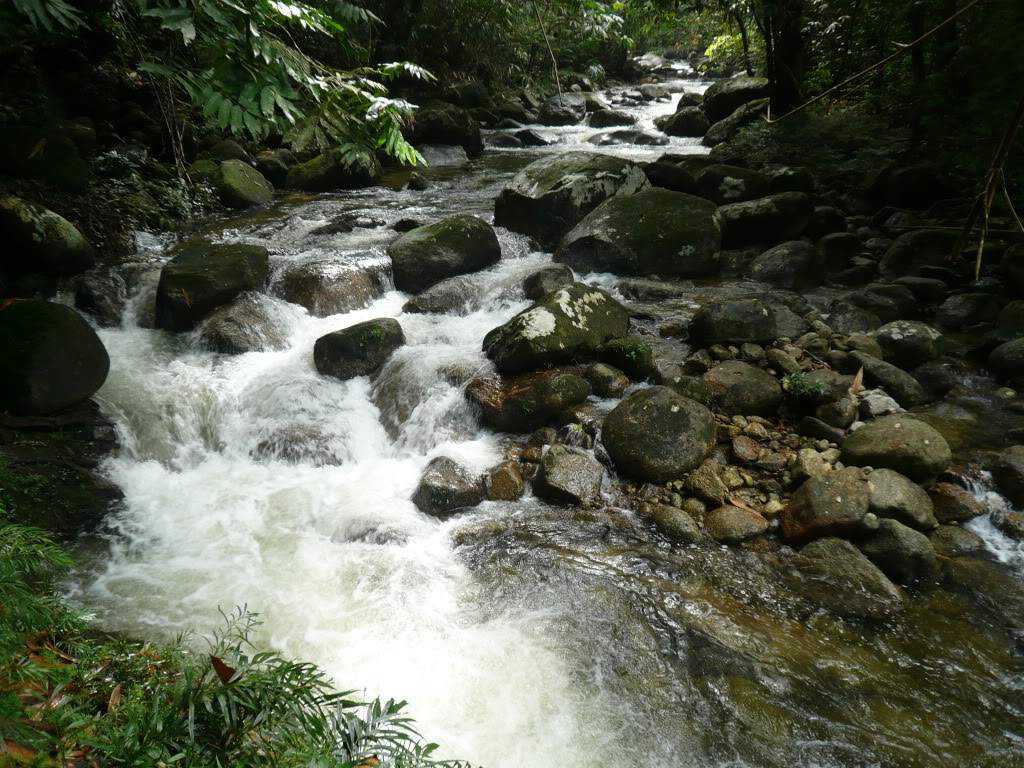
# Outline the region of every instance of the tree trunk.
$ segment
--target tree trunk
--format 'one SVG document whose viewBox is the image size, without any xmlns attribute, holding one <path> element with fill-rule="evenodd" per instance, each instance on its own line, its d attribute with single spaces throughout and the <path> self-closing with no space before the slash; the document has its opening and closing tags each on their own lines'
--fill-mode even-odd
<svg viewBox="0 0 1024 768">
<path fill-rule="evenodd" d="M 802 104 L 802 85 L 805 63 L 803 29 L 803 0 L 771 0 L 774 7 L 774 22 L 772 26 L 775 39 L 774 54 L 771 106 L 774 113 L 783 114 Z"/>
</svg>

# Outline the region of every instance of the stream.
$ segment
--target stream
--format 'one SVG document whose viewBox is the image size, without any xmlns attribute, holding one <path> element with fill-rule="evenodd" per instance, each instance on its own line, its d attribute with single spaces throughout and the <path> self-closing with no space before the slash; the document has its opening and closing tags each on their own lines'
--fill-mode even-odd
<svg viewBox="0 0 1024 768">
<path fill-rule="evenodd" d="M 523 278 L 552 260 L 519 235 L 498 230 L 504 258 L 473 277 L 463 314 L 403 314 L 408 295 L 392 290 L 366 308 L 321 319 L 277 298 L 265 297 L 288 341 L 286 350 L 230 356 L 205 351 L 192 333 L 177 337 L 146 327 L 160 266 L 171 243 L 149 238 L 144 255 L 151 263 L 118 327 L 100 331 L 113 365 L 98 399 L 118 430 L 121 450 L 103 469 L 126 493 L 101 540 L 84 543 L 68 597 L 96 614 L 100 627 L 137 637 L 166 639 L 189 627 L 208 633 L 223 627 L 222 613 L 244 605 L 261 616 L 255 643 L 321 665 L 343 689 L 406 700 L 424 735 L 443 746 L 442 754 L 491 768 L 554 764 L 575 768 L 611 765 L 698 766 L 1024 766 L 1024 552 L 983 518 L 970 524 L 992 550 L 992 560 L 957 584 L 915 594 L 909 612 L 889 624 L 867 627 L 812 611 L 787 589 L 776 552 L 713 546 L 673 547 L 626 510 L 588 511 L 551 506 L 529 495 L 519 502 L 489 502 L 443 523 L 420 513 L 409 499 L 429 459 L 447 455 L 479 473 L 503 459 L 509 439 L 482 427 L 461 390 L 469 376 L 491 369 L 479 346 L 485 333 L 528 305 L 520 287 Z M 432 220 L 464 212 L 492 221 L 494 198 L 515 172 L 542 154 L 583 148 L 647 161 L 665 152 L 707 152 L 696 139 L 672 139 L 670 146 L 593 146 L 585 141 L 596 128 L 555 128 L 562 142 L 548 148 L 490 150 L 467 165 L 424 169 L 433 186 L 423 193 L 401 190 L 409 171 L 388 171 L 382 187 L 328 195 L 281 195 L 271 208 L 199 225 L 192 236 L 265 245 L 276 273 L 297 262 L 327 259 L 341 271 L 380 261 L 398 219 Z M 311 360 L 314 340 L 327 333 L 382 315 L 399 319 L 407 339 L 377 378 L 343 382 L 318 375 Z M 344 212 L 386 223 L 339 235 L 311 234 Z M 644 128 L 675 105 L 666 103 L 633 108 Z M 298 456 L 272 450 L 296 435 L 303 438 Z M 615 291 L 614 277 L 593 274 L 583 280 Z M 995 509 L 1005 502 L 981 484 L 976 491 Z M 702 91 L 708 83 L 680 79 L 673 88 Z M 744 286 L 734 283 L 696 290 L 734 291 Z"/>
</svg>

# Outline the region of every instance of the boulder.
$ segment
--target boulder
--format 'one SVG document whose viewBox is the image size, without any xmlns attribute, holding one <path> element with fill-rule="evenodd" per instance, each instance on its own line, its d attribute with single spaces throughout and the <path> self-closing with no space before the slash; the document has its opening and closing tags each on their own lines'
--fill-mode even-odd
<svg viewBox="0 0 1024 768">
<path fill-rule="evenodd" d="M 587 112 L 587 101 L 581 94 L 572 92 L 565 92 L 561 94 L 556 94 L 544 101 L 540 108 L 538 122 L 544 125 L 553 126 L 575 125 L 582 122 Z"/>
<path fill-rule="evenodd" d="M 729 505 L 724 505 L 712 511 L 705 520 L 705 530 L 711 538 L 720 543 L 727 544 L 734 544 L 754 538 L 767 532 L 769 528 L 769 522 L 762 516 L 754 512 Z"/>
<path fill-rule="evenodd" d="M 762 282 L 768 283 L 776 287 L 797 291 L 815 287 L 822 282 L 824 275 L 822 259 L 818 250 L 806 241 L 796 240 L 780 244 L 758 256 L 751 264 L 749 270 L 749 278 Z"/>
<path fill-rule="evenodd" d="M 625 127 L 635 125 L 636 119 L 633 115 L 619 110 L 609 109 L 601 109 L 591 113 L 589 121 L 589 125 L 594 128 Z"/>
<path fill-rule="evenodd" d="M 704 374 L 704 379 L 711 389 L 716 407 L 729 415 L 753 415 L 770 416 L 774 415 L 782 401 L 782 390 L 778 380 L 762 369 L 739 360 L 729 360 L 716 366 Z"/>
<path fill-rule="evenodd" d="M 838 615 L 855 618 L 879 620 L 888 618 L 905 610 L 907 603 L 904 593 L 887 578 L 884 573 L 850 542 L 836 538 L 823 538 L 806 545 L 792 561 L 793 569 L 788 575 L 791 586 L 804 597 Z"/>
<path fill-rule="evenodd" d="M 717 344 L 768 343 L 775 340 L 778 335 L 775 310 L 770 306 L 756 300 L 739 299 L 705 303 L 698 309 L 690 323 L 689 329 L 691 342 L 703 346 Z"/>
<path fill-rule="evenodd" d="M 4 349 L 0 359 L 0 412 L 9 411 L 16 415 L 36 416 L 52 413 L 87 400 L 103 385 L 109 370 L 109 357 L 103 344 L 88 322 L 76 311 L 64 305 L 31 299 L 0 301 L 0 338 L 4 338 Z"/>
<path fill-rule="evenodd" d="M 275 280 L 273 286 L 274 294 L 287 301 L 304 307 L 315 317 L 325 317 L 367 307 L 374 300 L 383 296 L 391 286 L 391 278 L 389 265 L 380 261 L 365 262 L 360 264 L 340 262 L 330 259 L 317 259 L 288 266 Z"/>
<path fill-rule="evenodd" d="M 667 119 L 661 127 L 662 131 L 670 136 L 699 138 L 706 134 L 711 124 L 699 106 L 688 106 L 681 109 Z"/>
<path fill-rule="evenodd" d="M 94 269 L 77 277 L 74 282 L 74 305 L 80 311 L 90 315 L 100 327 L 114 327 L 119 325 L 128 300 L 127 284 L 120 271 L 99 269 Z"/>
<path fill-rule="evenodd" d="M 932 481 L 949 466 L 952 457 L 948 443 L 935 429 L 921 421 L 898 414 L 875 419 L 851 433 L 842 445 L 842 461 L 849 465 L 892 469 L 919 483 L 927 483 Z"/>
<path fill-rule="evenodd" d="M 58 278 L 70 276 L 89 269 L 95 262 L 95 251 L 83 236 L 70 222 L 47 208 L 12 196 L 0 196 L 0 239 L 4 245 L 0 249 L 0 270 L 14 276 L 35 273 Z"/>
<path fill-rule="evenodd" d="M 936 310 L 935 320 L 938 325 L 943 328 L 950 331 L 957 331 L 981 324 L 988 324 L 994 322 L 998 317 L 1000 305 L 992 294 L 974 292 L 954 295 L 946 299 Z"/>
<path fill-rule="evenodd" d="M 495 203 L 495 225 L 534 237 L 545 247 L 553 248 L 561 238 L 604 201 L 613 196 L 632 194 L 650 185 L 641 169 L 632 162 L 609 155 L 583 152 L 569 152 L 544 158 L 531 164 L 518 173 L 499 195 Z"/>
<path fill-rule="evenodd" d="M 930 531 L 938 525 L 931 498 L 921 487 L 906 477 L 890 469 L 877 468 L 867 476 L 870 495 L 869 510 L 879 518 L 889 518 L 920 531 Z"/>
<path fill-rule="evenodd" d="M 479 289 L 468 279 L 464 276 L 458 276 L 443 280 L 431 286 L 408 301 L 403 307 L 403 312 L 414 313 L 428 313 L 465 315 L 471 310 L 479 295 Z"/>
<path fill-rule="evenodd" d="M 575 279 L 573 272 L 569 267 L 562 265 L 554 265 L 542 268 L 525 278 L 522 285 L 525 297 L 532 301 L 537 301 L 553 291 L 573 283 Z"/>
<path fill-rule="evenodd" d="M 251 155 L 237 142 L 231 139 L 223 139 L 212 146 L 209 151 L 210 156 L 214 159 L 221 162 L 230 160 L 234 160 L 249 164 L 254 163 Z"/>
<path fill-rule="evenodd" d="M 480 408 L 484 423 L 497 430 L 508 432 L 528 432 L 551 423 L 565 410 L 586 400 L 591 392 L 591 387 L 585 379 L 575 374 L 557 370 L 532 373 L 505 379 L 492 375 L 475 378 L 466 385 L 466 397 Z"/>
<path fill-rule="evenodd" d="M 781 526 L 783 534 L 787 540 L 801 542 L 828 536 L 848 536 L 861 534 L 871 530 L 871 518 L 867 518 L 870 502 L 870 488 L 861 471 L 856 468 L 849 467 L 807 479 L 793 495 L 789 503 L 782 513 Z"/>
<path fill-rule="evenodd" d="M 559 143 L 560 139 L 558 135 L 550 132 L 543 132 L 532 129 L 525 129 L 517 132 L 514 136 L 525 146 L 533 146 L 537 147 L 544 146 L 550 146 Z"/>
<path fill-rule="evenodd" d="M 250 165 L 240 160 L 225 160 L 220 164 L 214 186 L 222 203 L 228 208 L 241 209 L 263 206 L 269 204 L 273 197 L 273 187 L 261 173 Z"/>
<path fill-rule="evenodd" d="M 609 146 L 621 144 L 633 144 L 647 146 L 659 146 L 668 144 L 668 138 L 662 135 L 637 129 L 620 129 L 594 135 L 587 139 L 588 143 L 594 144 L 598 146 Z"/>
<path fill-rule="evenodd" d="M 933 546 L 926 535 L 893 519 L 884 519 L 880 521 L 878 530 L 860 543 L 859 548 L 886 576 L 898 583 L 909 584 L 921 581 L 934 581 L 938 572 L 938 564 Z"/>
<path fill-rule="evenodd" d="M 325 192 L 374 186 L 379 184 L 382 170 L 380 164 L 375 155 L 363 154 L 347 156 L 339 150 L 329 150 L 306 162 L 295 165 L 288 172 L 286 183 L 288 189 L 310 192 Z"/>
<path fill-rule="evenodd" d="M 230 304 L 213 311 L 199 326 L 199 337 L 210 350 L 232 355 L 273 350 L 283 350 L 287 347 L 286 338 L 287 329 L 275 315 L 271 301 L 259 293 L 245 293 Z"/>
<path fill-rule="evenodd" d="M 637 392 L 624 400 L 609 413 L 603 425 L 602 441 L 617 469 L 634 479 L 658 483 L 679 479 L 699 465 L 715 446 L 716 430 L 714 417 L 707 408 L 663 386 L 654 386 Z"/>
<path fill-rule="evenodd" d="M 269 269 L 269 253 L 263 246 L 234 243 L 202 243 L 184 248 L 163 267 L 157 286 L 155 320 L 156 327 L 176 333 L 192 330 L 215 309 L 233 302 L 240 294 L 261 288 L 267 280 Z"/>
<path fill-rule="evenodd" d="M 885 324 L 873 334 L 883 352 L 886 361 L 906 371 L 938 358 L 942 351 L 942 333 L 922 322 L 898 320 Z"/>
<path fill-rule="evenodd" d="M 462 509 L 476 506 L 484 500 L 484 488 L 479 478 L 471 476 L 463 467 L 450 458 L 442 456 L 432 459 L 428 464 L 412 497 L 412 501 L 420 511 L 433 517 L 444 519 Z"/>
<path fill-rule="evenodd" d="M 505 460 L 489 470 L 485 478 L 485 487 L 488 501 L 515 501 L 522 497 L 525 492 L 526 486 L 519 464 L 514 460 Z"/>
<path fill-rule="evenodd" d="M 862 245 L 860 238 L 854 233 L 843 231 L 828 233 L 819 240 L 817 246 L 822 258 L 824 268 L 828 272 L 838 272 L 849 268 L 852 264 L 854 259 L 861 253 Z"/>
<path fill-rule="evenodd" d="M 997 455 L 990 469 L 997 488 L 1017 509 L 1024 507 L 1024 445 L 1015 445 L 1004 450 Z"/>
<path fill-rule="evenodd" d="M 286 149 L 264 150 L 258 154 L 255 161 L 255 168 L 268 181 L 277 188 L 286 187 L 288 172 L 297 164 L 297 160 L 290 150 Z"/>
<path fill-rule="evenodd" d="M 726 80 L 720 80 L 712 84 L 704 93 L 703 110 L 713 124 L 729 116 L 736 110 L 751 101 L 767 98 L 770 94 L 769 81 L 765 78 L 742 75 Z"/>
<path fill-rule="evenodd" d="M 882 386 L 902 407 L 909 408 L 924 403 L 929 399 L 920 383 L 908 373 L 871 355 L 858 351 L 853 351 L 850 355 L 857 365 L 864 368 L 864 379 L 869 386 Z"/>
<path fill-rule="evenodd" d="M 683 544 L 694 544 L 701 540 L 702 536 L 700 528 L 686 511 L 675 507 L 664 505 L 654 505 L 649 513 L 655 525 L 660 532 L 674 543 Z"/>
<path fill-rule="evenodd" d="M 695 177 L 690 171 L 674 163 L 662 161 L 658 161 L 644 165 L 644 172 L 651 185 L 689 194 L 696 194 L 697 190 Z"/>
<path fill-rule="evenodd" d="M 733 248 L 764 243 L 774 243 L 798 238 L 810 222 L 814 208 L 811 198 L 806 194 L 798 192 L 788 192 L 748 201 L 720 206 L 719 212 L 722 222 L 722 247 Z"/>
<path fill-rule="evenodd" d="M 450 90 L 450 94 L 446 95 L 453 102 L 468 109 L 479 108 L 489 108 L 494 104 L 487 87 L 478 82 L 469 82 L 453 86 Z"/>
<path fill-rule="evenodd" d="M 630 385 L 630 378 L 621 371 L 613 366 L 603 363 L 596 363 L 587 367 L 584 372 L 584 376 L 591 386 L 595 395 L 605 398 L 620 398 Z"/>
<path fill-rule="evenodd" d="M 313 353 L 314 362 L 318 373 L 342 380 L 373 374 L 383 366 L 394 352 L 406 342 L 400 323 L 391 318 L 380 318 L 359 323 L 344 329 L 327 334 L 316 340 Z"/>
<path fill-rule="evenodd" d="M 501 248 L 493 228 L 485 222 L 474 216 L 464 214 L 446 218 L 403 234 L 388 246 L 387 252 L 392 261 L 395 288 L 410 293 L 417 293 L 446 278 L 474 272 L 497 263 L 501 257 Z"/>
<path fill-rule="evenodd" d="M 418 146 L 424 144 L 461 146 L 470 158 L 482 153 L 484 149 L 479 124 L 465 108 L 444 102 L 430 102 L 416 111 L 415 124 L 409 136 L 409 140 Z"/>
<path fill-rule="evenodd" d="M 534 484 L 535 493 L 540 497 L 556 502 L 580 505 L 586 505 L 599 499 L 604 470 L 601 464 L 584 451 L 567 445 L 555 444 L 545 450 L 541 462 L 540 474 Z"/>
<path fill-rule="evenodd" d="M 687 277 L 706 276 L 717 272 L 721 235 L 715 204 L 690 195 L 657 187 L 640 190 L 636 194 L 614 196 L 597 207 L 563 238 L 554 255 L 555 262 L 566 264 L 579 273 L 596 272 L 611 272 L 619 274 Z"/>
<path fill-rule="evenodd" d="M 767 112 L 769 105 L 769 99 L 757 99 L 741 106 L 725 118 L 711 125 L 701 142 L 704 146 L 715 147 L 734 138 L 738 132 L 740 128 L 754 122 Z"/>
<path fill-rule="evenodd" d="M 945 266 L 952 257 L 960 233 L 946 230 L 914 230 L 901 235 L 894 240 L 883 256 L 879 265 L 882 278 L 893 279 L 905 276 L 919 275 L 922 267 L 933 266 Z"/>
<path fill-rule="evenodd" d="M 606 341 L 626 335 L 629 325 L 629 312 L 608 293 L 581 283 L 574 283 L 546 296 L 504 324 L 490 331 L 483 340 L 483 350 L 502 373 L 517 373 L 565 361 L 584 353 L 593 353 Z"/>
<path fill-rule="evenodd" d="M 982 555 L 986 550 L 985 542 L 981 537 L 971 531 L 956 525 L 941 525 L 928 535 L 936 555 L 943 557 L 951 558 Z"/>
<path fill-rule="evenodd" d="M 713 202 L 717 205 L 722 205 L 747 201 L 764 197 L 769 193 L 768 177 L 758 171 L 722 164 L 714 164 L 706 167 L 697 174 L 697 194 Z"/>
</svg>

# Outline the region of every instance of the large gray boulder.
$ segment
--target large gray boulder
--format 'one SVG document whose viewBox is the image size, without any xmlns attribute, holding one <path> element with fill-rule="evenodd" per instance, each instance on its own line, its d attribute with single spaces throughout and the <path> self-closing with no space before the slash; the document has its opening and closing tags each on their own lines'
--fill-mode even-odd
<svg viewBox="0 0 1024 768">
<path fill-rule="evenodd" d="M 582 122 L 587 112 L 587 101 L 582 94 L 569 91 L 554 95 L 544 101 L 540 108 L 538 122 L 544 125 L 555 126 L 573 125 Z"/>
<path fill-rule="evenodd" d="M 412 501 L 419 510 L 431 516 L 443 519 L 462 509 L 473 507 L 481 503 L 485 497 L 484 485 L 481 478 L 472 476 L 450 457 L 436 457 L 428 464 L 412 497 Z"/>
<path fill-rule="evenodd" d="M 890 469 L 878 468 L 871 472 L 867 478 L 870 495 L 869 510 L 880 518 L 890 518 L 918 530 L 927 532 L 938 526 L 931 498 L 921 487 L 906 477 Z"/>
<path fill-rule="evenodd" d="M 736 248 L 750 245 L 775 243 L 798 238 L 808 226 L 814 215 L 813 200 L 803 192 L 785 192 L 753 200 L 720 206 L 719 211 L 722 221 L 723 248 Z"/>
<path fill-rule="evenodd" d="M 594 128 L 621 127 L 633 126 L 636 122 L 636 118 L 633 115 L 619 110 L 609 109 L 600 109 L 591 113 L 589 121 L 589 125 Z"/>
<path fill-rule="evenodd" d="M 379 370 L 395 351 L 406 342 L 400 323 L 392 318 L 380 318 L 357 324 L 322 336 L 315 342 L 313 355 L 315 365 L 319 373 L 343 380 L 371 374 Z"/>
<path fill-rule="evenodd" d="M 490 331 L 483 340 L 483 350 L 502 373 L 517 373 L 569 360 L 582 353 L 594 353 L 605 341 L 625 336 L 629 326 L 629 311 L 605 291 L 579 283 L 575 283 L 548 295 L 504 324 Z"/>
<path fill-rule="evenodd" d="M 714 417 L 708 409 L 664 386 L 655 386 L 637 392 L 624 400 L 609 413 L 603 425 L 602 442 L 618 470 L 635 479 L 657 483 L 680 479 L 702 462 L 714 447 L 716 432 Z"/>
<path fill-rule="evenodd" d="M 580 273 L 599 271 L 621 274 L 684 277 L 708 276 L 717 272 L 721 233 L 715 205 L 698 197 L 661 188 L 646 188 L 632 195 L 620 195 L 608 199 L 588 215 L 562 239 L 554 256 L 556 262 L 563 263 Z"/>
<path fill-rule="evenodd" d="M 164 266 L 160 275 L 156 297 L 155 327 L 174 332 L 190 331 L 216 308 L 232 303 L 242 293 L 259 289 L 266 282 L 269 271 L 269 252 L 262 246 L 233 243 L 205 244 L 186 247 Z"/>
<path fill-rule="evenodd" d="M 879 620 L 888 618 L 905 610 L 907 603 L 905 594 L 887 578 L 884 573 L 850 542 L 836 538 L 823 538 L 806 545 L 792 561 L 793 569 L 788 575 L 789 584 L 804 597 L 838 615 L 855 618 Z"/>
<path fill-rule="evenodd" d="M 704 374 L 704 381 L 710 386 L 716 407 L 729 415 L 754 415 L 769 416 L 774 415 L 782 401 L 782 390 L 778 380 L 763 369 L 738 360 L 729 360 L 714 367 Z"/>
<path fill-rule="evenodd" d="M 728 117 L 737 109 L 751 101 L 767 98 L 770 94 L 769 81 L 765 78 L 742 75 L 726 80 L 720 80 L 711 85 L 704 94 L 703 108 L 711 123 L 715 123 Z"/>
<path fill-rule="evenodd" d="M 689 330 L 691 341 L 702 346 L 710 346 L 716 344 L 768 343 L 774 341 L 778 335 L 775 310 L 761 301 L 746 299 L 706 302 L 698 310 L 690 322 Z"/>
<path fill-rule="evenodd" d="M 31 299 L 0 301 L 0 337 L 4 340 L 3 353 L 0 357 L 0 412 L 8 411 L 18 415 L 45 415 L 87 400 L 103 385 L 109 370 L 109 357 L 103 344 L 88 322 L 74 310 L 64 305 Z"/>
<path fill-rule="evenodd" d="M 392 261 L 395 288 L 410 293 L 417 293 L 444 279 L 476 271 L 497 263 L 501 257 L 501 248 L 493 228 L 479 218 L 465 214 L 450 217 L 405 233 L 388 246 L 387 252 Z"/>
<path fill-rule="evenodd" d="M 310 192 L 325 192 L 374 186 L 380 183 L 382 168 L 375 155 L 363 154 L 348 156 L 338 150 L 329 150 L 306 162 L 295 165 L 287 172 L 286 185 L 288 189 Z"/>
<path fill-rule="evenodd" d="M 0 196 L 0 238 L 3 244 L 0 248 L 0 269 L 11 275 L 34 273 L 55 277 L 67 277 L 89 269 L 95 262 L 95 251 L 76 227 L 61 216 L 42 206 L 10 196 Z"/>
<path fill-rule="evenodd" d="M 823 261 L 819 251 L 810 243 L 800 240 L 796 240 L 780 244 L 759 255 L 750 265 L 749 275 L 752 279 L 770 284 L 776 287 L 796 291 L 815 287 L 821 283 L 824 276 Z"/>
<path fill-rule="evenodd" d="M 554 248 L 562 237 L 599 205 L 612 196 L 632 194 L 649 186 L 647 178 L 639 166 L 627 160 L 609 155 L 585 152 L 569 152 L 544 158 L 531 164 L 518 173 L 498 196 L 495 203 L 495 225 L 534 237 L 545 247 Z"/>
<path fill-rule="evenodd" d="M 604 470 L 601 464 L 584 451 L 567 445 L 556 444 L 549 447 L 542 457 L 540 473 L 534 484 L 534 489 L 538 496 L 557 502 L 585 505 L 599 499 Z"/>
<path fill-rule="evenodd" d="M 794 494 L 782 514 L 781 523 L 783 535 L 790 541 L 803 542 L 828 536 L 846 536 L 860 534 L 870 530 L 870 522 L 865 520 L 870 504 L 870 489 L 861 471 L 857 468 L 849 467 L 807 479 Z"/>
<path fill-rule="evenodd" d="M 935 359 L 942 353 L 942 333 L 923 322 L 898 320 L 883 325 L 873 335 L 883 352 L 886 361 L 904 370 L 909 370 Z"/>
<path fill-rule="evenodd" d="M 898 414 L 874 419 L 850 434 L 842 445 L 842 461 L 850 465 L 892 469 L 919 483 L 930 483 L 949 466 L 952 457 L 949 445 L 939 432 L 924 422 Z"/>
</svg>

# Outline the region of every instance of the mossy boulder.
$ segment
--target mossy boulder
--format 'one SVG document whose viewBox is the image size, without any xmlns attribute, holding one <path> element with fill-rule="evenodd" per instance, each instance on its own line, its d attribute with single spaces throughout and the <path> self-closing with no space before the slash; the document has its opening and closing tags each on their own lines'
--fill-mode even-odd
<svg viewBox="0 0 1024 768">
<path fill-rule="evenodd" d="M 650 185 L 639 166 L 627 160 L 609 155 L 585 152 L 569 152 L 544 158 L 531 164 L 518 173 L 501 192 L 495 203 L 495 225 L 534 237 L 545 247 L 554 248 L 565 234 L 608 198 L 618 195 L 630 195 Z"/>
<path fill-rule="evenodd" d="M 231 303 L 242 293 L 263 287 L 269 272 L 269 255 L 267 249 L 261 246 L 232 243 L 210 244 L 204 243 L 186 247 L 162 268 L 157 289 L 155 327 L 177 333 L 192 330 L 215 309 Z"/>
<path fill-rule="evenodd" d="M 716 435 L 715 419 L 708 409 L 666 387 L 654 386 L 637 392 L 624 400 L 610 412 L 603 425 L 602 441 L 617 470 L 637 480 L 660 483 L 681 479 L 703 461 L 714 447 Z"/>
<path fill-rule="evenodd" d="M 532 373 L 505 379 L 495 375 L 477 377 L 466 385 L 466 397 L 480 408 L 485 424 L 497 430 L 508 432 L 527 432 L 551 424 L 564 410 L 585 401 L 591 392 L 591 386 L 584 378 L 573 373 L 555 370 Z"/>
<path fill-rule="evenodd" d="M 228 208 L 243 209 L 268 205 L 273 197 L 273 187 L 259 171 L 241 160 L 231 159 L 221 163 L 217 177 L 214 184 L 220 200 Z"/>
<path fill-rule="evenodd" d="M 297 164 L 297 160 L 291 151 L 284 149 L 264 150 L 258 154 L 255 161 L 255 167 L 268 181 L 276 187 L 282 187 L 286 185 L 288 172 Z"/>
<path fill-rule="evenodd" d="M 109 355 L 93 328 L 74 310 L 64 305 L 37 300 L 27 299 L 0 302 L 0 338 L 4 339 L 3 354 L 0 358 L 0 412 L 7 411 L 19 415 L 39 415 L 55 412 L 88 399 L 103 385 L 109 370 Z"/>
<path fill-rule="evenodd" d="M 193 163 L 186 169 L 186 173 L 193 183 L 198 184 L 214 184 L 219 176 L 219 165 L 215 161 L 208 159 L 200 159 Z"/>
<path fill-rule="evenodd" d="M 461 145 L 470 158 L 482 153 L 484 148 L 479 124 L 465 108 L 445 102 L 435 101 L 425 105 L 416 112 L 415 123 L 408 139 L 415 144 Z"/>
<path fill-rule="evenodd" d="M 504 324 L 490 331 L 483 340 L 483 350 L 502 373 L 517 373 L 566 361 L 586 353 L 594 353 L 608 340 L 625 336 L 629 326 L 629 311 L 605 291 L 575 282 L 548 295 Z"/>
<path fill-rule="evenodd" d="M 775 340 L 778 335 L 777 321 L 775 309 L 761 301 L 748 299 L 739 299 L 704 303 L 697 311 L 690 323 L 690 338 L 694 343 L 706 346 L 717 344 L 768 343 Z"/>
<path fill-rule="evenodd" d="M 892 469 L 919 483 L 931 482 L 949 466 L 952 457 L 949 445 L 939 432 L 924 422 L 902 415 L 892 415 L 875 419 L 851 433 L 842 445 L 842 461 L 849 465 Z"/>
<path fill-rule="evenodd" d="M 769 284 L 775 287 L 798 291 L 818 286 L 824 278 L 823 259 L 815 246 L 805 241 L 797 240 L 780 244 L 759 255 L 751 264 L 749 270 L 749 278 Z"/>
<path fill-rule="evenodd" d="M 721 234 L 716 205 L 702 198 L 652 186 L 630 195 L 616 195 L 605 201 L 589 214 L 563 238 L 555 253 L 554 259 L 582 273 L 598 271 L 622 274 L 694 277 L 716 274 L 719 267 L 718 255 L 721 245 Z"/>
<path fill-rule="evenodd" d="M 410 293 L 418 293 L 444 279 L 477 271 L 497 263 L 501 257 L 501 248 L 493 228 L 477 217 L 465 214 L 450 217 L 405 233 L 388 246 L 387 252 L 392 261 L 395 288 Z"/>
<path fill-rule="evenodd" d="M 770 93 L 770 82 L 765 78 L 742 75 L 726 80 L 720 80 L 711 85 L 704 94 L 703 109 L 712 124 L 724 119 L 730 115 L 737 109 L 751 101 L 768 97 Z"/>
<path fill-rule="evenodd" d="M 762 369 L 739 360 L 730 360 L 715 366 L 704 375 L 704 379 L 711 389 L 715 406 L 730 415 L 753 415 L 770 416 L 774 415 L 782 401 L 782 389 L 778 380 Z"/>
<path fill-rule="evenodd" d="M 618 368 L 634 378 L 640 380 L 656 377 L 658 372 L 654 356 L 654 350 L 648 341 L 638 338 L 621 338 L 609 341 L 600 349 L 600 356 L 603 361 Z"/>
<path fill-rule="evenodd" d="M 699 106 L 688 106 L 679 110 L 664 121 L 661 128 L 668 136 L 702 138 L 707 132 L 711 124 Z"/>
<path fill-rule="evenodd" d="M 800 192 L 787 192 L 752 200 L 724 205 L 719 208 L 722 228 L 722 242 L 724 248 L 740 248 L 748 245 L 771 244 L 798 238 L 811 222 L 814 214 L 813 200 L 807 194 Z"/>
<path fill-rule="evenodd" d="M 70 276 L 89 269 L 95 262 L 95 251 L 80 232 L 67 220 L 45 207 L 11 196 L 0 196 L 0 269 L 11 275 L 40 274 L 57 278 Z"/>
<path fill-rule="evenodd" d="M 552 265 L 538 270 L 525 278 L 522 285 L 524 294 L 528 300 L 535 301 L 540 299 L 549 293 L 574 282 L 574 273 L 569 267 L 562 265 Z"/>
<path fill-rule="evenodd" d="M 285 186 L 289 189 L 310 192 L 323 192 L 370 187 L 380 183 L 382 169 L 379 161 L 374 155 L 364 154 L 346 156 L 339 150 L 330 150 L 308 161 L 294 166 L 288 172 Z"/>
<path fill-rule="evenodd" d="M 317 339 L 313 352 L 314 362 L 318 372 L 342 380 L 373 374 L 383 366 L 395 351 L 405 343 L 404 333 L 399 323 L 392 318 L 380 318 L 359 323 L 344 329 L 327 334 Z"/>
</svg>

